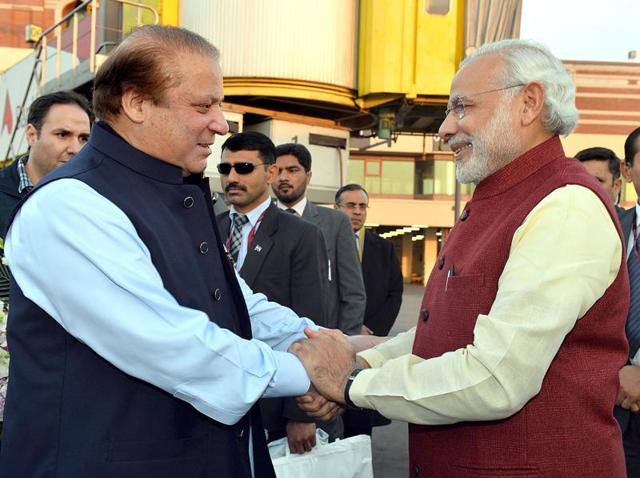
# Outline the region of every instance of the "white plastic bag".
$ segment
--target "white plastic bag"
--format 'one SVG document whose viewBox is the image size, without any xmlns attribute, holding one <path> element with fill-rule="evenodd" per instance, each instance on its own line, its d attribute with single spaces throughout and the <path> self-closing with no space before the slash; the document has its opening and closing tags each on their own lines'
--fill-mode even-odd
<svg viewBox="0 0 640 478">
<path fill-rule="evenodd" d="M 303 454 L 290 454 L 286 437 L 269 444 L 269 450 L 277 478 L 325 478 L 329 475 L 333 478 L 373 478 L 371 443 L 370 437 L 366 435 L 361 435 L 342 440 L 337 440 L 332 443 L 327 443 L 326 433 L 321 430 L 317 430 L 317 444 L 311 451 Z"/>
</svg>

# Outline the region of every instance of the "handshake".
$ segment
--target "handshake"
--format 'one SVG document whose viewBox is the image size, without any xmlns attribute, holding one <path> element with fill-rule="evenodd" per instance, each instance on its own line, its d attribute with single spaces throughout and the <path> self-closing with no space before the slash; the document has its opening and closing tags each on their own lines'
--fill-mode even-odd
<svg viewBox="0 0 640 478">
<path fill-rule="evenodd" d="M 346 408 L 346 401 L 345 390 L 349 376 L 357 368 L 369 368 L 369 364 L 354 354 L 358 352 L 375 346 L 387 339 L 370 335 L 363 335 L 347 337 L 338 330 L 326 329 L 316 331 L 306 328 L 305 333 L 308 338 L 295 342 L 290 346 L 289 351 L 297 356 L 302 363 L 311 381 L 311 387 L 306 394 L 297 398 L 297 402 L 301 409 L 311 416 L 319 420 L 328 421 L 343 413 Z"/>
</svg>

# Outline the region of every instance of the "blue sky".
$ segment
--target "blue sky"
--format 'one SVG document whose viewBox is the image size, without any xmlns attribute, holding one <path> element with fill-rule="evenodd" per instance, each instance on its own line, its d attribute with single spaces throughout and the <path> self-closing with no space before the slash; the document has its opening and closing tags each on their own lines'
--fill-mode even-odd
<svg viewBox="0 0 640 478">
<path fill-rule="evenodd" d="M 637 50 L 640 58 L 640 0 L 523 0 L 523 7 L 520 37 L 534 39 L 547 45 L 555 55 L 562 59 L 570 60 L 627 61 L 628 50 Z"/>
</svg>

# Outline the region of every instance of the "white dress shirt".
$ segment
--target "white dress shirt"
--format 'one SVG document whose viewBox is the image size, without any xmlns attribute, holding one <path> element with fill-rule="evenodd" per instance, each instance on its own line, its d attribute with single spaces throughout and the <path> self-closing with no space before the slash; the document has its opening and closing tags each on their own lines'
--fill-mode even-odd
<svg viewBox="0 0 640 478">
<path fill-rule="evenodd" d="M 47 185 L 32 196 L 18 212 L 5 241 L 5 252 L 15 279 L 26 297 L 43 309 L 69 333 L 122 371 L 150 383 L 191 404 L 202 413 L 229 426 L 239 421 L 260 397 L 298 396 L 308 390 L 309 380 L 301 362 L 287 350 L 292 342 L 302 337 L 304 326 L 316 327 L 310 320 L 299 317 L 289 309 L 267 300 L 264 294 L 254 294 L 241 278 L 237 277 L 250 315 L 253 339 L 246 340 L 212 322 L 204 312 L 181 306 L 165 288 L 148 250 L 129 219 L 117 206 L 84 183 L 74 179 L 61 179 Z"/>
<path fill-rule="evenodd" d="M 251 211 L 245 214 L 249 221 L 242 227 L 242 240 L 235 266 L 236 271 L 239 271 L 242 267 L 248 251 L 248 240 L 251 230 L 257 231 L 261 221 L 261 217 L 271 203 L 272 200 L 270 196 L 266 200 Z M 233 226 L 233 214 L 241 214 L 243 213 L 238 213 L 234 206 L 231 206 L 229 211 L 230 225 L 231 229 Z M 230 231 L 226 231 L 226 238 L 228 238 Z"/>
<path fill-rule="evenodd" d="M 277 207 L 283 210 L 286 210 L 290 208 L 295 210 L 298 216 L 302 217 L 305 208 L 307 204 L 307 199 L 305 195 L 299 202 L 292 206 L 289 206 L 285 205 L 278 200 L 277 203 Z"/>
</svg>

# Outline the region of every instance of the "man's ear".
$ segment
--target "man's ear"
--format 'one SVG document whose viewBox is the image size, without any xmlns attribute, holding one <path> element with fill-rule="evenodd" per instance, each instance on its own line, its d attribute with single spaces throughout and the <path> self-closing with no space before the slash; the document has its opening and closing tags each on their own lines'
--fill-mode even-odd
<svg viewBox="0 0 640 478">
<path fill-rule="evenodd" d="M 545 96 L 544 87 L 538 82 L 534 81 L 524 86 L 521 92 L 522 97 L 521 114 L 521 122 L 523 126 L 529 126 L 542 116 L 544 109 L 544 100 Z"/>
<path fill-rule="evenodd" d="M 632 182 L 631 175 L 630 177 L 629 169 L 630 167 L 626 161 L 621 161 L 620 166 L 621 164 L 621 173 L 627 183 Z"/>
<path fill-rule="evenodd" d="M 27 141 L 30 147 L 37 141 L 39 135 L 34 125 L 30 123 L 28 123 L 26 131 L 26 135 Z"/>
<path fill-rule="evenodd" d="M 121 104 L 122 112 L 126 115 L 129 120 L 136 124 L 140 124 L 145 120 L 146 114 L 145 102 L 148 100 L 133 88 L 130 88 L 122 93 Z"/>
<path fill-rule="evenodd" d="M 619 196 L 621 191 L 622 185 L 622 178 L 615 179 L 613 184 L 614 190 L 617 194 Z"/>
<path fill-rule="evenodd" d="M 266 170 L 267 172 L 267 184 L 271 185 L 276 179 L 278 174 L 278 166 L 274 163 L 269 165 L 268 165 Z"/>
</svg>

